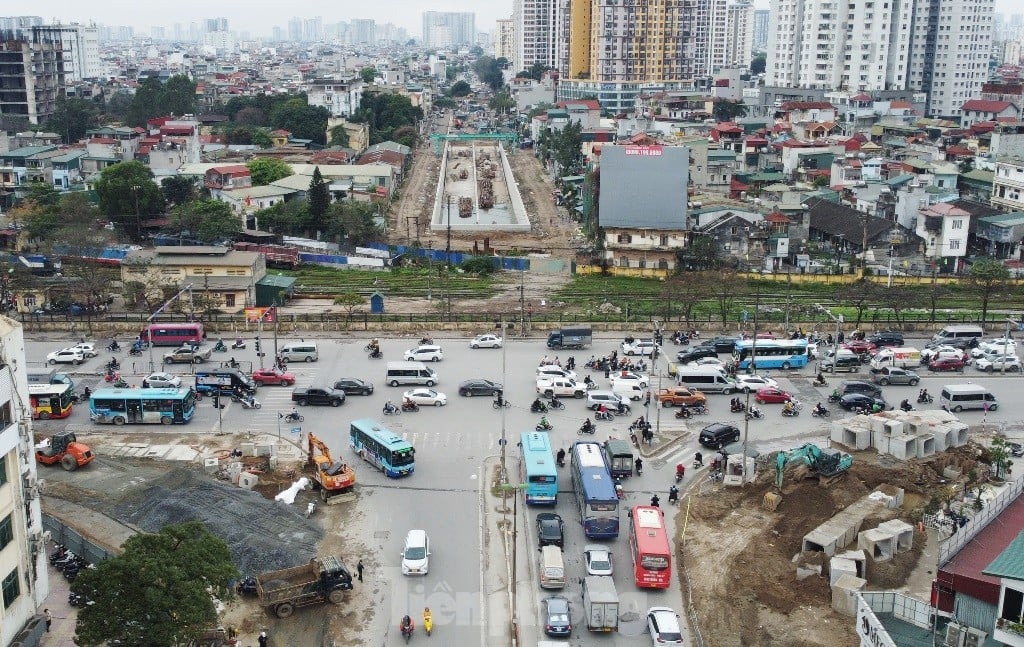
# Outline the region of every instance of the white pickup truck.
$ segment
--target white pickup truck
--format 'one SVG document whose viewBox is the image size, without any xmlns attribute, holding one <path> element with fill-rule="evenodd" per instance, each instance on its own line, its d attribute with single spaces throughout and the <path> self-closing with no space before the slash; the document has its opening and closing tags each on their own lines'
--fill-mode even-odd
<svg viewBox="0 0 1024 647">
<path fill-rule="evenodd" d="M 580 399 L 584 397 L 587 391 L 586 386 L 567 378 L 557 378 L 541 379 L 536 380 L 536 392 L 547 397 L 554 395 L 561 397 L 572 397 Z"/>
</svg>

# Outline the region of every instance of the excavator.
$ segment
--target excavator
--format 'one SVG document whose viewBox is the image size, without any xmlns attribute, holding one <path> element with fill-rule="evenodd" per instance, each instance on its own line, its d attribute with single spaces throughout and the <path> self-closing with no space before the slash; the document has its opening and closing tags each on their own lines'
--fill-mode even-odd
<svg viewBox="0 0 1024 647">
<path fill-rule="evenodd" d="M 51 438 L 48 445 L 37 449 L 36 454 L 37 462 L 47 465 L 53 465 L 58 463 L 67 471 L 73 471 L 88 464 L 95 458 L 95 454 L 88 445 L 78 442 L 74 433 L 65 431 L 56 434 Z"/>
<path fill-rule="evenodd" d="M 313 479 L 319 487 L 321 500 L 328 504 L 339 502 L 344 499 L 337 496 L 350 491 L 355 483 L 355 471 L 351 466 L 340 461 L 333 461 L 329 449 L 324 442 L 311 433 L 308 434 L 308 462 L 313 470 Z"/>
<path fill-rule="evenodd" d="M 777 456 L 776 465 L 776 485 L 781 491 L 785 466 L 795 462 L 802 462 L 810 472 L 818 476 L 820 485 L 826 486 L 844 474 L 852 466 L 853 458 L 849 454 L 833 449 L 822 449 L 810 442 L 790 451 L 780 451 Z"/>
</svg>

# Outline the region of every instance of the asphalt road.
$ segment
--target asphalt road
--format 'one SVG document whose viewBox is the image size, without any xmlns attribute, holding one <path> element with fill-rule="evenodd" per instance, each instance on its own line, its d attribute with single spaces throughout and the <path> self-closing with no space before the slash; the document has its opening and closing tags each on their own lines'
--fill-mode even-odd
<svg viewBox="0 0 1024 647">
<path fill-rule="evenodd" d="M 511 340 L 505 349 L 469 349 L 467 339 L 438 339 L 446 359 L 433 365 L 441 378 L 436 389 L 448 394 L 448 405 L 385 418 L 380 412 L 386 400 L 399 401 L 405 388 L 384 385 L 385 364 L 416 345 L 415 339 L 381 339 L 385 360 L 369 360 L 363 350 L 368 339 L 318 340 L 321 359 L 315 363 L 290 365 L 301 387 L 353 375 L 376 383 L 372 396 L 349 396 L 343 407 L 304 407 L 302 425 L 280 424 L 279 414 L 291 410 L 290 387 L 260 387 L 261 410 L 244 410 L 235 402 L 218 412 L 205 398 L 190 425 L 172 430 L 277 433 L 297 439 L 302 431 L 314 432 L 345 460 L 355 460 L 347 444 L 348 421 L 364 417 L 378 418 L 417 448 L 417 469 L 409 479 L 391 480 L 362 463 L 356 463 L 366 544 L 378 547 L 384 573 L 366 573 L 384 592 L 385 603 L 372 622 L 377 629 L 397 638 L 397 620 L 407 612 L 417 619 L 424 605 L 434 610 L 436 632 L 453 644 L 484 644 L 493 624 L 504 623 L 506 611 L 489 597 L 504 580 L 505 565 L 481 556 L 496 554 L 482 539 L 482 526 L 494 522 L 494 500 L 483 496 L 490 483 L 484 462 L 495 463 L 501 452 L 500 439 L 507 436 L 509 471 L 518 475 L 516 441 L 521 431 L 532 430 L 540 417 L 527 409 L 535 396 L 534 369 L 547 352 L 542 340 Z M 646 457 L 644 475 L 626 480 L 626 506 L 648 503 L 653 492 L 659 494 L 665 507 L 676 464 L 682 462 L 689 468 L 683 490 L 695 478 L 690 468 L 700 428 L 713 421 L 731 421 L 744 430 L 743 415 L 728 413 L 729 396 L 709 395 L 711 414 L 686 421 L 676 420 L 669 409 L 636 407 L 631 416 L 598 423 L 597 441 L 614 435 L 626 439 L 629 421 L 645 412 L 656 426 L 659 450 Z M 829 388 L 811 387 L 812 369 L 799 373 L 771 375 L 806 404 L 799 418 L 781 418 L 781 405 L 763 405 L 768 417 L 748 424 L 749 443 L 761 451 L 790 448 L 805 442 L 824 442 L 829 423 L 810 416 L 809 408 L 848 375 L 829 376 Z M 626 532 L 611 544 L 616 562 L 615 580 L 623 612 L 619 635 L 599 639 L 617 645 L 637 644 L 638 636 L 646 632 L 644 614 L 651 605 L 683 609 L 678 581 L 667 592 L 638 591 L 632 582 Z M 519 558 L 517 568 L 519 617 L 526 645 L 543 638 L 539 621 L 540 599 L 547 594 L 538 587 L 534 519 L 540 509 L 518 506 Z M 973 425 L 984 420 L 1001 425 L 1011 437 L 1021 440 L 1020 376 L 990 376 L 968 368 L 964 374 L 922 374 L 922 386 L 937 395 L 943 384 L 971 381 L 989 386 L 1003 404 L 995 412 L 965 412 L 961 418 Z M 556 510 L 566 522 L 567 595 L 573 603 L 574 644 L 581 644 L 582 607 L 579 582 L 584 573 L 582 554 L 585 539 L 572 504 L 571 487 L 566 469 Z M 431 539 L 430 573 L 421 579 L 401 576 L 400 555 L 407 530 L 425 528 Z M 567 447 L 580 437 L 575 432 L 588 413 L 582 401 L 565 399 L 566 409 L 550 413 L 552 447 Z M 512 407 L 500 412 L 493 408 L 490 397 L 464 398 L 457 395 L 458 382 L 475 376 L 503 382 Z M 79 367 L 68 367 L 80 392 L 86 384 L 95 388 L 109 354 L 103 353 Z M 83 405 L 66 421 L 37 421 L 37 433 L 45 434 L 63 427 L 95 430 Z M 149 368 L 148 358 L 129 358 L 125 349 L 117 354 L 128 382 L 139 385 Z M 46 353 L 73 343 L 26 341 L 29 370 L 40 370 Z M 581 380 L 587 372 L 581 366 L 591 354 L 606 354 L 618 346 L 614 339 L 601 339 L 591 350 L 574 352 Z M 883 395 L 891 404 L 916 396 L 917 387 L 885 386 Z M 251 341 L 247 350 L 214 355 L 217 362 L 232 358 L 259 366 Z M 193 384 L 188 365 L 168 368 Z M 604 375 L 593 373 L 593 377 L 604 388 Z M 908 340 L 908 345 L 923 346 L 923 340 Z M 619 516 L 625 530 L 625 510 Z M 563 362 L 570 353 L 558 353 Z"/>
</svg>

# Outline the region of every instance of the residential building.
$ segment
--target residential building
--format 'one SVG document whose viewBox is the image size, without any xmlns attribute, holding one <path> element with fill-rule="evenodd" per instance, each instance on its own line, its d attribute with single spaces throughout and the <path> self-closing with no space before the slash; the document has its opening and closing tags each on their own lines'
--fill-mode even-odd
<svg viewBox="0 0 1024 647">
<path fill-rule="evenodd" d="M 991 200 L 992 205 L 1003 208 L 1008 211 L 1024 211 L 1024 158 L 1018 157 L 1007 157 L 996 161 Z"/>
<path fill-rule="evenodd" d="M 982 217 L 977 220 L 976 236 L 978 241 L 984 245 L 986 252 L 996 258 L 1003 259 L 1024 260 L 1024 212 L 1015 212 Z"/>
<path fill-rule="evenodd" d="M 359 45 L 376 44 L 378 40 L 376 24 L 373 19 L 352 19 L 350 33 L 351 35 L 350 44 Z"/>
<path fill-rule="evenodd" d="M 955 273 L 962 269 L 963 259 L 967 254 L 967 244 L 970 227 L 970 213 L 963 209 L 949 203 L 939 203 L 920 209 L 915 233 L 924 241 L 924 256 L 931 259 L 942 267 L 944 271 Z"/>
<path fill-rule="evenodd" d="M 331 117 L 349 117 L 358 111 L 364 86 L 363 82 L 360 77 L 342 78 L 319 78 L 309 82 L 306 90 L 307 94 L 307 101 L 309 105 L 323 107 L 329 111 Z"/>
<path fill-rule="evenodd" d="M 22 327 L 17 321 L 0 315 L 0 591 L 3 603 L 0 607 L 0 645 L 37 644 L 46 626 L 41 623 L 40 608 L 49 592 L 47 573 L 47 547 L 42 524 L 32 425 L 30 414 L 25 347 Z"/>
<path fill-rule="evenodd" d="M 514 18 L 496 20 L 494 44 L 494 55 L 495 59 L 504 58 L 514 65 L 516 58 L 516 35 L 515 22 Z M 515 68 L 518 70 L 523 68 Z"/>
<path fill-rule="evenodd" d="M 960 123 L 963 128 L 968 128 L 976 123 L 987 121 L 994 121 L 1007 120 L 1016 121 L 1020 115 L 1020 107 L 1009 101 L 977 99 L 970 99 L 962 104 L 961 109 Z"/>
<path fill-rule="evenodd" d="M 89 78 L 99 78 L 102 74 L 99 48 L 98 29 L 94 26 L 87 26 L 74 23 L 67 25 L 59 24 L 34 26 L 22 35 L 36 42 L 48 41 L 59 45 L 64 71 L 65 81 L 70 84 Z"/>
<path fill-rule="evenodd" d="M 206 172 L 204 180 L 204 188 L 210 191 L 212 197 L 216 198 L 216 193 L 223 191 L 228 191 L 248 188 L 252 186 L 251 172 L 247 166 L 242 164 L 213 167 Z"/>
<path fill-rule="evenodd" d="M 51 157 L 49 161 L 52 166 L 52 185 L 57 189 L 63 191 L 69 190 L 75 185 L 81 184 L 82 180 L 81 167 L 81 158 L 85 156 L 85 152 L 81 150 L 73 150 L 57 156 Z"/>
<path fill-rule="evenodd" d="M 727 6 L 727 13 L 725 47 L 725 65 L 747 68 L 752 60 L 754 45 L 754 17 L 755 11 L 753 3 L 748 0 L 741 0 Z"/>
<path fill-rule="evenodd" d="M 180 290 L 191 284 L 193 292 L 208 296 L 218 308 L 228 312 L 236 312 L 255 304 L 255 286 L 266 274 L 265 257 L 258 252 L 232 250 L 226 247 L 212 246 L 159 246 L 153 249 L 133 250 L 127 255 L 121 267 L 122 279 L 125 283 L 140 283 L 155 296 L 164 291 Z"/>
<path fill-rule="evenodd" d="M 422 13 L 423 35 L 423 46 L 427 48 L 436 47 L 446 47 L 464 45 L 474 45 L 476 41 L 475 13 L 469 12 L 450 12 L 426 11 Z"/>
<path fill-rule="evenodd" d="M 767 50 L 769 34 L 769 22 L 770 10 L 764 9 L 757 9 L 754 11 L 753 24 L 753 48 L 755 51 L 762 52 Z"/>
<path fill-rule="evenodd" d="M 512 28 L 514 41 L 513 70 L 529 70 L 535 64 L 560 70 L 564 64 L 564 56 L 559 48 L 567 46 L 567 37 L 568 0 L 513 0 Z"/>
<path fill-rule="evenodd" d="M 0 32 L 0 124 L 0 130 L 6 125 L 17 125 L 18 129 L 28 124 L 41 124 L 51 117 L 65 82 L 64 65 L 62 54 L 62 46 L 59 41 L 13 38 L 8 34 Z"/>
</svg>

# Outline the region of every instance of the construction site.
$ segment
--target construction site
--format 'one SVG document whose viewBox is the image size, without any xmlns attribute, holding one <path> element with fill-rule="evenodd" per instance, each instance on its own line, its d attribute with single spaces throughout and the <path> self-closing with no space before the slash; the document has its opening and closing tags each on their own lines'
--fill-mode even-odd
<svg viewBox="0 0 1024 647">
<path fill-rule="evenodd" d="M 438 181 L 430 227 L 433 231 L 488 231 L 529 232 L 531 224 L 504 148 L 499 142 L 471 139 L 467 141 L 447 142 L 442 153 L 441 166 L 442 173 Z"/>
<path fill-rule="evenodd" d="M 972 490 L 987 478 L 989 450 L 973 441 L 922 458 L 909 456 L 904 460 L 869 449 L 847 452 L 831 449 L 808 451 L 807 444 L 782 453 L 758 458 L 756 476 L 744 488 L 706 482 L 694 487 L 689 508 L 682 504 L 676 527 L 686 529 L 678 539 L 681 558 L 680 581 L 688 582 L 698 628 L 705 645 L 716 647 L 746 645 L 855 647 L 860 644 L 847 596 L 850 591 L 897 590 L 927 601 L 936 568 L 934 555 L 940 534 L 919 522 L 933 520 L 944 509 L 969 510 Z M 817 464 L 820 451 L 826 462 Z"/>
</svg>

